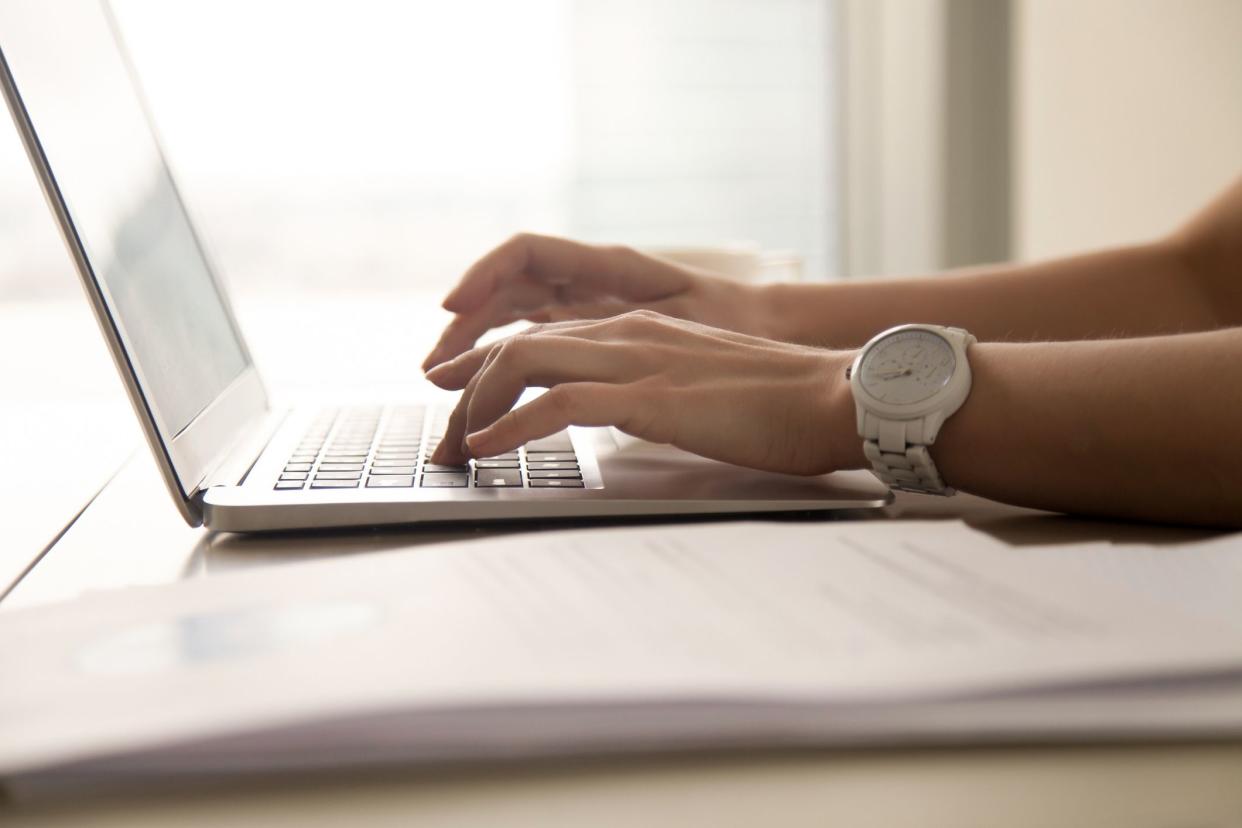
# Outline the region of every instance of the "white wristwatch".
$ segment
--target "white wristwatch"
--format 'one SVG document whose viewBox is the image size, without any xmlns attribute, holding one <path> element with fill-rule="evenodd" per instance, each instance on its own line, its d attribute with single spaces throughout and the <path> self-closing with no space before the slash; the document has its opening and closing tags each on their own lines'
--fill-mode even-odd
<svg viewBox="0 0 1242 828">
<path fill-rule="evenodd" d="M 864 439 L 864 452 L 878 478 L 891 488 L 928 494 L 953 495 L 955 490 L 946 486 L 928 452 L 945 420 L 960 408 L 970 393 L 971 373 L 966 350 L 976 339 L 963 329 L 911 323 L 890 329 L 872 338 L 857 355 L 848 373 L 856 408 L 858 434 Z"/>
</svg>

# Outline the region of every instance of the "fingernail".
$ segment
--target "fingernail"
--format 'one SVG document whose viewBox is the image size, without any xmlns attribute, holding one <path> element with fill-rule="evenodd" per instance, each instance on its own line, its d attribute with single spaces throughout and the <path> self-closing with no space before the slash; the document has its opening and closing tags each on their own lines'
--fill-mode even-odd
<svg viewBox="0 0 1242 828">
<path fill-rule="evenodd" d="M 480 450 L 486 444 L 487 438 L 486 430 L 482 430 L 468 435 L 463 440 L 463 449 L 475 457 L 480 456 Z"/>
<path fill-rule="evenodd" d="M 425 370 L 425 377 L 430 381 L 435 382 L 438 376 L 442 376 L 445 372 L 448 363 L 441 363 L 432 366 L 431 368 Z"/>
</svg>

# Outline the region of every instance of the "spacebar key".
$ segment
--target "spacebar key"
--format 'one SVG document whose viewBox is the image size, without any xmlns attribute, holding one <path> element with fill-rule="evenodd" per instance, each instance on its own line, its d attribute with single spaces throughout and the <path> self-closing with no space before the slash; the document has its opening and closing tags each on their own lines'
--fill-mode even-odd
<svg viewBox="0 0 1242 828">
<path fill-rule="evenodd" d="M 468 473 L 432 473 L 422 475 L 421 487 L 430 488 L 464 488 L 468 487 Z"/>
</svg>

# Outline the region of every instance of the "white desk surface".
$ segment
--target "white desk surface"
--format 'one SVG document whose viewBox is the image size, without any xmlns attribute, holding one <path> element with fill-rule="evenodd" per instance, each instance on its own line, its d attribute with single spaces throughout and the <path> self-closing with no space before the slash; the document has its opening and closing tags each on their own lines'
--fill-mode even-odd
<svg viewBox="0 0 1242 828">
<path fill-rule="evenodd" d="M 0 791 L 0 824 L 43 825 L 414 825 L 736 825 L 779 824 L 918 826 L 1242 826 L 1242 743 L 1118 746 L 973 748 L 680 756 L 564 764 L 546 763 L 432 770 L 413 768 L 373 774 L 259 779 L 245 785 L 199 786 L 177 792 L 126 791 L 29 799 Z M 166 582 L 244 567 L 266 566 L 313 557 L 390 549 L 473 536 L 483 530 L 424 529 L 250 538 L 209 535 L 181 524 L 145 451 L 139 451 L 0 606 L 0 624 L 9 609 L 72 599 L 87 590 Z M 1015 544 L 1045 544 L 1108 538 L 1171 543 L 1203 534 L 1181 529 L 1117 524 L 1052 516 L 963 496 L 950 500 L 903 496 L 889 511 L 887 519 L 937 516 L 961 522 Z M 68 520 L 77 507 L 66 494 L 57 500 L 34 488 L 11 514 L 42 512 L 12 537 L 41 545 L 56 534 L 37 521 Z M 118 420 L 113 432 L 121 444 L 135 445 L 135 432 Z M 102 396 L 98 407 L 116 412 L 117 398 Z M 9 405 L 5 415 L 37 420 Z M 94 460 L 104 480 L 103 452 Z"/>
</svg>

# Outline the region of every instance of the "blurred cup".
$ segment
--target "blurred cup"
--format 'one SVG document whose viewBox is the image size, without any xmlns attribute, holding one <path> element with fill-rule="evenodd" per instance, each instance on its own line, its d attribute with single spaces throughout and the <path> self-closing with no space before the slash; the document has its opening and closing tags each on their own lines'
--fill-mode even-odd
<svg viewBox="0 0 1242 828">
<path fill-rule="evenodd" d="M 646 248 L 647 253 L 679 264 L 701 269 L 732 280 L 747 282 L 793 281 L 801 278 L 802 258 L 792 251 L 764 251 L 757 242 L 734 242 L 717 246 L 674 246 Z"/>
</svg>

